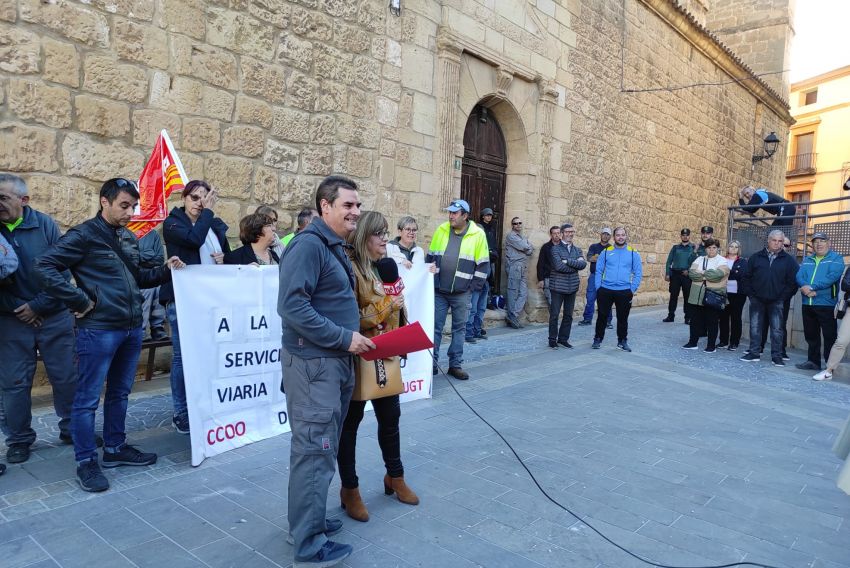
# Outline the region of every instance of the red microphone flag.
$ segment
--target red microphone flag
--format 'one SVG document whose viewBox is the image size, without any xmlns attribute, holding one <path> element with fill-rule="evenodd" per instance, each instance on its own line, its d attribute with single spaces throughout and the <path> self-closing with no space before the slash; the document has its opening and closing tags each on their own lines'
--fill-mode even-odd
<svg viewBox="0 0 850 568">
<path fill-rule="evenodd" d="M 189 179 L 166 131 L 162 129 L 154 146 L 151 156 L 140 175 L 139 184 L 140 201 L 139 206 L 139 214 L 135 215 L 127 226 L 135 234 L 137 238 L 141 238 L 152 230 L 168 216 L 167 201 L 173 191 L 182 191 Z"/>
</svg>

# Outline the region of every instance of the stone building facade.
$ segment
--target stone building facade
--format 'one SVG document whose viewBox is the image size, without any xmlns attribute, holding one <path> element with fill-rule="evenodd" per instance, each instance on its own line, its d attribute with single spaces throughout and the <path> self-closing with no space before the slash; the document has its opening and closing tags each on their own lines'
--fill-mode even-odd
<svg viewBox="0 0 850 568">
<path fill-rule="evenodd" d="M 379 0 L 0 0 L 0 170 L 21 173 L 29 182 L 35 206 L 54 215 L 66 227 L 94 213 L 99 183 L 116 175 L 137 178 L 158 130 L 167 128 L 190 177 L 206 177 L 222 194 L 217 212 L 235 229 L 240 216 L 264 202 L 292 215 L 309 202 L 318 179 L 334 171 L 358 180 L 365 204 L 394 220 L 405 213 L 418 217 L 424 242 L 446 215 L 440 209 L 460 194 L 496 206 L 500 221 L 521 215 L 533 240 L 544 243 L 549 225 L 569 220 L 577 226 L 579 245 L 588 246 L 602 225 L 626 225 L 645 262 L 646 282 L 635 303 L 655 303 L 665 296 L 661 263 L 681 227 L 712 223 L 723 236 L 727 209 L 740 186 L 751 183 L 780 188 L 784 155 L 751 168 L 751 157 L 768 131 L 785 138 L 789 124 L 786 87 L 753 78 L 751 69 L 707 29 L 713 9 L 731 10 L 725 0 L 505 0 L 402 0 L 399 16 Z M 463 140 L 476 122 L 495 121 L 493 138 L 474 156 Z M 723 40 L 732 45 L 737 36 L 731 31 Z M 529 315 L 541 304 L 533 296 Z M 785 0 L 770 0 L 780 10 Z"/>
</svg>

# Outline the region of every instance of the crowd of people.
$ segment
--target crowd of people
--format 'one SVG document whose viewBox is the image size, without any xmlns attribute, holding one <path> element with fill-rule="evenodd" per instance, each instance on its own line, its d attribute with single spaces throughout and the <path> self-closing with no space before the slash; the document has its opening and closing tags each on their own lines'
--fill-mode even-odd
<svg viewBox="0 0 850 568">
<path fill-rule="evenodd" d="M 230 250 L 227 224 L 215 214 L 217 192 L 203 180 L 190 180 L 162 226 L 162 239 L 153 231 L 139 240 L 127 228 L 140 197 L 135 183 L 118 177 L 107 181 L 100 190 L 98 215 L 61 234 L 53 219 L 31 207 L 26 182 L 12 174 L 0 174 L 0 351 L 6 364 L 0 367 L 0 419 L 6 439 L 8 464 L 27 461 L 36 436 L 31 424 L 31 389 L 39 354 L 52 387 L 62 443 L 73 444 L 79 484 L 85 491 L 104 491 L 110 486 L 100 467 L 143 466 L 155 463 L 158 456 L 127 443 L 125 419 L 143 340 L 172 338 L 171 388 L 174 429 L 186 435 L 190 429 L 171 271 L 197 264 L 279 266 L 278 311 L 281 317 L 283 383 L 292 433 L 288 500 L 291 543 L 295 546 L 296 565 L 330 565 L 349 556 L 352 547 L 327 539 L 343 525 L 338 519 L 326 519 L 327 492 L 336 468 L 342 481 L 340 501 L 349 517 L 367 523 L 370 514 L 360 494 L 354 450 L 367 399 L 354 398 L 356 356 L 375 348 L 372 338 L 406 322 L 404 295 L 387 293 L 378 266 L 387 257 L 406 270 L 423 263 L 434 275 L 434 375 L 440 371 L 439 350 L 448 313 L 452 316 L 447 374 L 461 381 L 470 378 L 462 366 L 464 344 L 487 338 L 483 317 L 486 307 L 497 303 L 491 291 L 501 253 L 492 208 L 481 209 L 477 223 L 466 200 L 452 200 L 426 248 L 417 243 L 418 223 L 408 215 L 398 220 L 392 240 L 387 219 L 378 212 L 362 212 L 356 182 L 341 176 L 328 176 L 317 187 L 314 207 L 305 207 L 297 216 L 298 229 L 282 240 L 277 235 L 278 215 L 265 204 L 239 221 L 240 248 Z M 739 241 L 729 242 L 724 254 L 711 226 L 703 226 L 699 245 L 690 242 L 690 229 L 683 228 L 664 265 L 670 294 L 666 323 L 675 321 L 679 294 L 684 295 L 684 320 L 690 330 L 685 349 L 696 349 L 705 336 L 705 353 L 739 349 L 743 309 L 749 299 L 750 343 L 743 361 L 759 361 L 769 334 L 773 365 L 785 365 L 789 301 L 800 292 L 808 358 L 796 367 L 816 371 L 815 380 L 830 380 L 850 340 L 850 318 L 842 318 L 850 291 L 850 275 L 824 232 L 812 235 L 812 251 L 799 266 L 781 229 L 771 230 L 764 248 L 744 259 Z M 572 349 L 570 341 L 576 298 L 587 269 L 586 304 L 579 325 L 595 325 L 592 349 L 599 349 L 616 313 L 617 348 L 629 353 L 628 320 L 633 298 L 643 279 L 643 262 L 625 227 L 603 228 L 586 255 L 575 243 L 576 229 L 570 222 L 549 228 L 549 240 L 540 247 L 536 277 L 549 306 L 548 346 Z M 419 498 L 405 480 L 400 447 L 400 402 L 398 393 L 371 399 L 378 426 L 377 439 L 385 465 L 384 490 L 406 504 L 418 505 Z M 522 219 L 514 217 L 504 243 L 508 326 L 519 328 L 528 294 L 527 271 L 535 247 L 523 233 Z M 102 438 L 95 433 L 95 416 L 104 387 Z M 785 207 L 768 194 L 761 205 Z M 744 190 L 741 199 L 752 205 L 755 197 Z"/>
</svg>

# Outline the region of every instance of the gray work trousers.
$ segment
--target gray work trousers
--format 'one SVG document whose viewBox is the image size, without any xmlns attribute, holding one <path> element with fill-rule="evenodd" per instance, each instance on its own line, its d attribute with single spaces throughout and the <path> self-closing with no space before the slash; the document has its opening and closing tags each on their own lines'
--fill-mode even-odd
<svg viewBox="0 0 850 568">
<path fill-rule="evenodd" d="M 527 286 L 527 262 L 524 260 L 509 262 L 507 265 L 507 275 L 508 281 L 507 285 L 508 291 L 506 301 L 507 316 L 513 319 L 518 319 L 524 308 L 527 298 L 528 293 Z"/>
<path fill-rule="evenodd" d="M 339 438 L 353 392 L 354 380 L 353 356 L 303 359 L 290 353 L 284 347 L 282 358 L 283 382 L 291 430 L 291 442 L 288 496 L 288 517 L 290 532 L 295 542 L 295 560 L 305 560 L 315 555 L 328 540 L 325 534 L 328 489 L 335 472 Z"/>
<path fill-rule="evenodd" d="M 154 329 L 164 330 L 164 326 L 166 317 L 165 308 L 159 302 L 159 296 L 160 286 L 154 288 L 142 289 L 141 292 L 143 297 L 142 314 L 143 319 L 142 324 L 143 337 L 147 338 L 151 336 Z"/>
<path fill-rule="evenodd" d="M 32 428 L 31 393 L 37 362 L 37 355 L 40 351 L 53 392 L 53 401 L 61 432 L 69 433 L 71 409 L 76 390 L 77 378 L 77 367 L 75 351 L 74 319 L 71 313 L 65 310 L 45 318 L 41 327 L 36 328 L 22 322 L 12 315 L 0 315 L 0 385 L 2 389 L 2 408 L 0 424 L 6 437 L 6 445 L 17 444 L 31 445 L 36 439 L 36 433 Z"/>
</svg>

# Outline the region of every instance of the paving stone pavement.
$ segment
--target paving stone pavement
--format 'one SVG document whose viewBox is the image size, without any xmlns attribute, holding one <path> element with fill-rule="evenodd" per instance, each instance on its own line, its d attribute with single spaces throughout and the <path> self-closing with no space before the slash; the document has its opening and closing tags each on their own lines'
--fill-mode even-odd
<svg viewBox="0 0 850 568">
<path fill-rule="evenodd" d="M 472 380 L 454 384 L 476 410 L 502 432 L 550 495 L 620 544 L 660 563 L 692 566 L 747 561 L 785 567 L 850 568 L 850 499 L 833 484 L 840 464 L 829 449 L 850 409 L 850 388 L 846 382 L 813 383 L 808 372 L 737 361 L 740 355 L 723 351 L 713 355 L 680 349 L 688 334 L 685 325 L 660 323 L 664 310 L 644 309 L 632 312 L 631 353 L 617 351 L 610 331 L 601 351 L 590 350 L 591 328 L 573 327 L 573 350 L 545 348 L 546 331 L 541 325 L 517 331 L 493 330 L 490 340 L 466 346 L 466 364 Z M 145 566 L 284 567 L 292 564 L 292 548 L 285 543 L 289 435 L 279 436 L 190 466 L 188 438 L 172 431 L 167 380 L 159 388 L 132 396 L 128 422 L 130 441 L 161 455 L 155 467 L 106 470 L 113 487 L 106 494 L 85 494 L 75 484 L 72 448 L 57 444 L 56 419 L 50 408 L 36 409 L 34 420 L 39 436 L 31 459 L 0 477 L 0 565 L 4 567 Z M 542 496 L 502 441 L 466 408 L 442 376 L 436 378 L 433 399 L 403 405 L 402 439 L 406 478 L 422 499 L 414 508 L 382 494 L 382 462 L 371 416 L 361 426 L 358 454 L 361 487 L 372 517 L 368 523 L 353 522 L 339 509 L 337 479 L 331 488 L 327 511 L 345 522 L 338 540 L 354 545 L 355 553 L 345 564 L 352 567 L 443 566 L 616 568 L 642 566 Z"/>
</svg>

